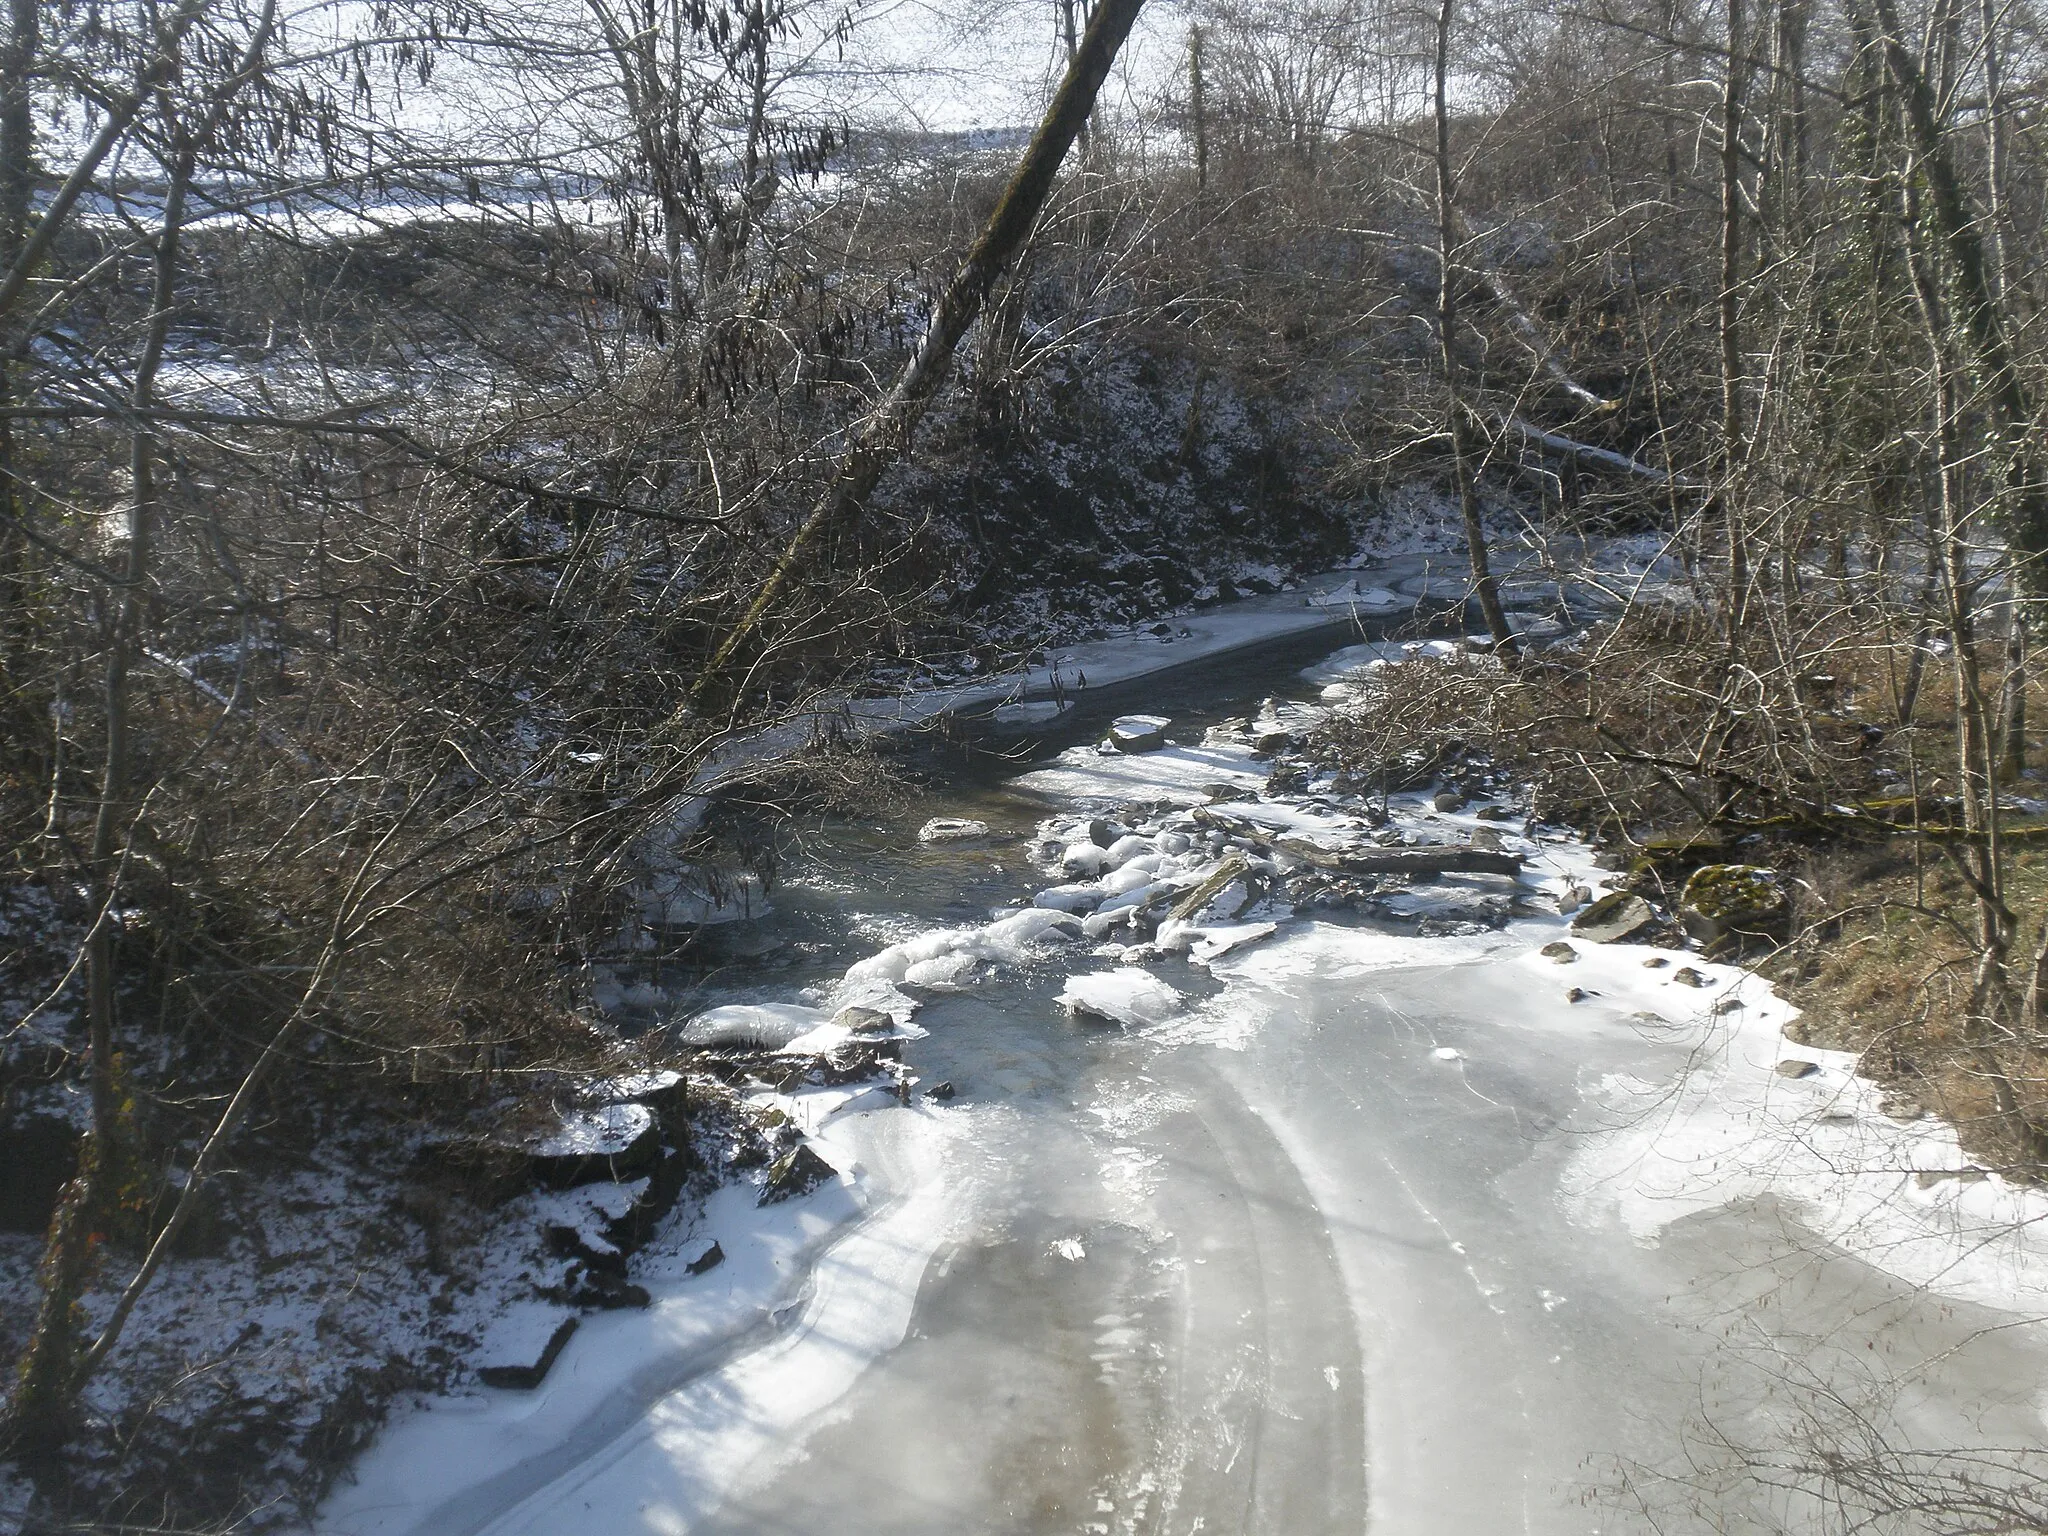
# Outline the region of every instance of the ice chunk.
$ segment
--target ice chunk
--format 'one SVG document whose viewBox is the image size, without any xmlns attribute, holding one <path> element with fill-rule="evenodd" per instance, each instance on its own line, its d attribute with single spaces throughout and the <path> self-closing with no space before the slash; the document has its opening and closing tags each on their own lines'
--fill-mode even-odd
<svg viewBox="0 0 2048 1536">
<path fill-rule="evenodd" d="M 829 1000 L 830 1011 L 836 1021 L 850 1010 L 857 1009 L 888 1016 L 898 1032 L 923 1034 L 910 1023 L 923 1004 L 902 992 L 892 982 L 876 980 L 847 980 L 833 988 Z"/>
<path fill-rule="evenodd" d="M 1093 910 L 1101 901 L 1105 893 L 1102 886 L 1092 883 L 1055 886 L 1039 892 L 1033 899 L 1034 907 L 1065 913 L 1081 913 Z"/>
<path fill-rule="evenodd" d="M 740 1045 L 777 1050 L 826 1022 L 827 1016 L 821 1009 L 791 1004 L 754 1004 L 717 1006 L 693 1017 L 678 1034 L 684 1043 L 709 1046 Z"/>
<path fill-rule="evenodd" d="M 1362 586 L 1354 576 L 1335 589 L 1312 595 L 1305 600 L 1309 606 L 1327 608 L 1346 608 L 1380 612 L 1411 606 L 1409 601 L 1384 588 Z"/>
<path fill-rule="evenodd" d="M 837 1022 L 824 1023 L 780 1047 L 781 1054 L 820 1056 L 828 1054 L 851 1040 L 854 1032 L 848 1025 Z"/>
<path fill-rule="evenodd" d="M 1030 944 L 1072 937 L 1075 927 L 1071 913 L 1042 903 L 976 929 L 936 930 L 892 946 L 848 968 L 845 982 L 858 985 L 905 984 L 931 987 L 958 987 L 969 983 L 979 962 L 1021 960 Z M 1087 887 L 1087 900 L 1076 904 L 1092 905 L 1098 893 Z"/>
<path fill-rule="evenodd" d="M 1001 705 L 992 712 L 991 719 L 996 724 L 1010 726 L 1039 724 L 1055 719 L 1072 707 L 1072 700 L 1049 700 L 1020 702 Z"/>
<path fill-rule="evenodd" d="M 1141 1027 L 1163 1021 L 1178 1010 L 1183 1000 L 1181 993 L 1149 972 L 1136 967 L 1120 967 L 1110 971 L 1070 977 L 1058 1000 L 1071 1012 L 1101 1017 L 1128 1027 Z"/>
<path fill-rule="evenodd" d="M 1150 839 L 1133 834 L 1125 834 L 1112 842 L 1103 855 L 1108 868 L 1118 868 L 1137 857 L 1154 852 L 1154 846 Z"/>
<path fill-rule="evenodd" d="M 979 965 L 978 957 L 971 953 L 955 951 L 908 964 L 903 977 L 904 984 L 944 990 L 960 989 L 970 983 Z"/>
<path fill-rule="evenodd" d="M 1070 938 L 1079 926 L 1066 911 L 1033 907 L 992 923 L 982 930 L 981 943 L 993 952 L 991 958 L 1021 958 L 1025 946 L 1050 939 L 1055 941 Z"/>
<path fill-rule="evenodd" d="M 1175 951 L 1185 950 L 1196 963 L 1206 964 L 1234 950 L 1269 937 L 1277 931 L 1277 924 L 1268 922 L 1201 924 L 1168 918 L 1159 928 L 1154 941 L 1160 948 Z"/>
</svg>

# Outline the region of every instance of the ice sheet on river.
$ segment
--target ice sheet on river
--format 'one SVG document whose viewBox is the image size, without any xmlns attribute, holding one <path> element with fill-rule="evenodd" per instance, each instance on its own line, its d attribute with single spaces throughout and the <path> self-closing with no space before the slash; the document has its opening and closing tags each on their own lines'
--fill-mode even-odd
<svg viewBox="0 0 2048 1536">
<path fill-rule="evenodd" d="M 1242 747 L 1180 745 L 1137 756 L 1102 752 L 1093 747 L 1075 747 L 1062 752 L 1053 765 L 1027 773 L 1013 781 L 1016 786 L 1050 798 L 1102 803 L 1146 802 L 1194 806 L 1212 800 L 1211 787 L 1224 786 L 1240 790 L 1262 786 L 1270 769 Z"/>
</svg>

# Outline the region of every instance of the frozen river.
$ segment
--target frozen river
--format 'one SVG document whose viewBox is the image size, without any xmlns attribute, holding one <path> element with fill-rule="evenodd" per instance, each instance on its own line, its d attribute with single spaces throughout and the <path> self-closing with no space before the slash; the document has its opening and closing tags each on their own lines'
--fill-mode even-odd
<svg viewBox="0 0 2048 1536">
<path fill-rule="evenodd" d="M 1851 1407 L 1879 1416 L 1903 1445 L 2039 1444 L 2047 1352 L 2005 1314 L 1930 1295 L 1822 1242 L 1771 1200 L 1685 1217 L 1648 1245 L 1609 1223 L 1576 1221 L 1564 1193 L 1579 1140 L 1608 1126 L 1583 1089 L 1611 1071 L 1662 1082 L 1686 1070 L 1686 1047 L 1610 1017 L 1554 1029 L 1523 966 L 1418 964 L 1357 974 L 1348 933 L 1308 928 L 1262 952 L 1168 1039 L 1089 1035 L 1049 1011 L 978 996 L 933 1007 L 920 1065 L 986 1108 L 965 1218 L 925 1274 L 902 1346 L 883 1356 L 786 1457 L 698 1529 L 721 1532 L 1196 1531 L 1453 1533 L 1822 1529 L 1817 1512 L 1743 1464 L 1761 1456 L 1790 1472 L 1808 1434 L 1834 1435 Z"/>
<path fill-rule="evenodd" d="M 643 1533 L 1385 1533 L 1829 1531 L 1847 1526 L 1813 1469 L 1871 1449 L 2041 1448 L 2045 1275 L 2031 1240 L 1990 1226 L 2041 1214 L 2022 1192 L 1940 1176 L 1961 1158 L 1939 1127 L 1884 1124 L 1845 1059 L 1818 1052 L 1810 1080 L 1774 1074 L 1782 1009 L 1757 982 L 1702 963 L 1709 987 L 1678 987 L 1643 948 L 1604 946 L 1567 969 L 1535 954 L 1562 920 L 1524 917 L 1498 933 L 1424 940 L 1368 924 L 1298 920 L 1205 968 L 1175 957 L 1151 965 L 1187 1002 L 1164 1022 L 1123 1030 L 1076 1021 L 1055 1000 L 1082 955 L 1029 956 L 926 1003 L 907 1058 L 923 1084 L 952 1083 L 953 1098 L 901 1108 L 841 1093 L 790 1100 L 844 1180 L 762 1229 L 747 1202 L 716 1203 L 700 1220 L 733 1257 L 702 1279 L 651 1275 L 652 1310 L 591 1320 L 539 1392 L 463 1400 L 396 1424 L 327 1511 L 329 1532 L 597 1536 Z M 990 845 L 921 849 L 898 826 L 824 828 L 808 845 L 769 925 L 799 961 L 731 994 L 764 1000 L 930 924 L 974 921 L 1041 884 L 1015 842 L 1061 803 L 984 772 L 975 786 L 909 808 L 991 820 Z M 1166 706 L 1214 713 L 1271 678 L 1218 673 Z M 1585 875 L 1584 849 L 1557 847 L 1532 859 L 1530 879 Z"/>
</svg>

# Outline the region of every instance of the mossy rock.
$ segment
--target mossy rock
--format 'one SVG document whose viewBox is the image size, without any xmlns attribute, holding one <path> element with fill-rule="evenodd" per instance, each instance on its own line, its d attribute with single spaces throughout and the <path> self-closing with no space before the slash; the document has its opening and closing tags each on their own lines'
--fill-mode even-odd
<svg viewBox="0 0 2048 1536">
<path fill-rule="evenodd" d="M 1655 924 L 1657 913 L 1643 897 L 1628 891 L 1618 891 L 1601 897 L 1575 915 L 1569 929 L 1574 935 L 1594 942 L 1607 943 L 1618 942 L 1634 937 Z"/>
<path fill-rule="evenodd" d="M 1704 944 L 1715 944 L 1732 939 L 1761 939 L 1781 943 L 1790 935 L 1791 901 L 1782 876 L 1771 868 L 1742 864 L 1714 864 L 1701 867 L 1687 880 L 1678 912 L 1690 936 Z"/>
<path fill-rule="evenodd" d="M 800 1144 L 775 1161 L 757 1201 L 757 1205 L 766 1206 L 804 1195 L 837 1177 L 836 1171 L 807 1145 Z"/>
<path fill-rule="evenodd" d="M 1724 839 L 1714 829 L 1698 829 L 1686 832 L 1648 837 L 1641 840 L 1625 865 L 1634 885 L 1652 881 L 1666 888 L 1681 882 L 1706 861 L 1718 858 L 1724 854 Z"/>
</svg>

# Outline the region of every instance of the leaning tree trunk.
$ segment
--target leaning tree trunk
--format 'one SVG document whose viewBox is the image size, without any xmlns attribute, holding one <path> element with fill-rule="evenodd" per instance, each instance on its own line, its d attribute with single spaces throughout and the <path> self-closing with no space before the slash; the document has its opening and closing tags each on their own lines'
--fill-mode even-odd
<svg viewBox="0 0 2048 1536">
<path fill-rule="evenodd" d="M 736 699 L 729 675 L 811 547 L 826 531 L 856 522 L 884 474 L 907 452 L 919 421 L 946 376 L 959 343 L 980 312 L 993 285 L 1026 242 L 1048 198 L 1061 163 L 1082 130 L 1115 58 L 1144 0 L 1102 0 L 1045 115 L 977 241 L 939 301 L 926 334 L 889 393 L 853 433 L 827 492 L 796 532 L 757 596 L 730 630 L 697 681 L 692 697 L 701 708 L 722 691 Z"/>
</svg>

